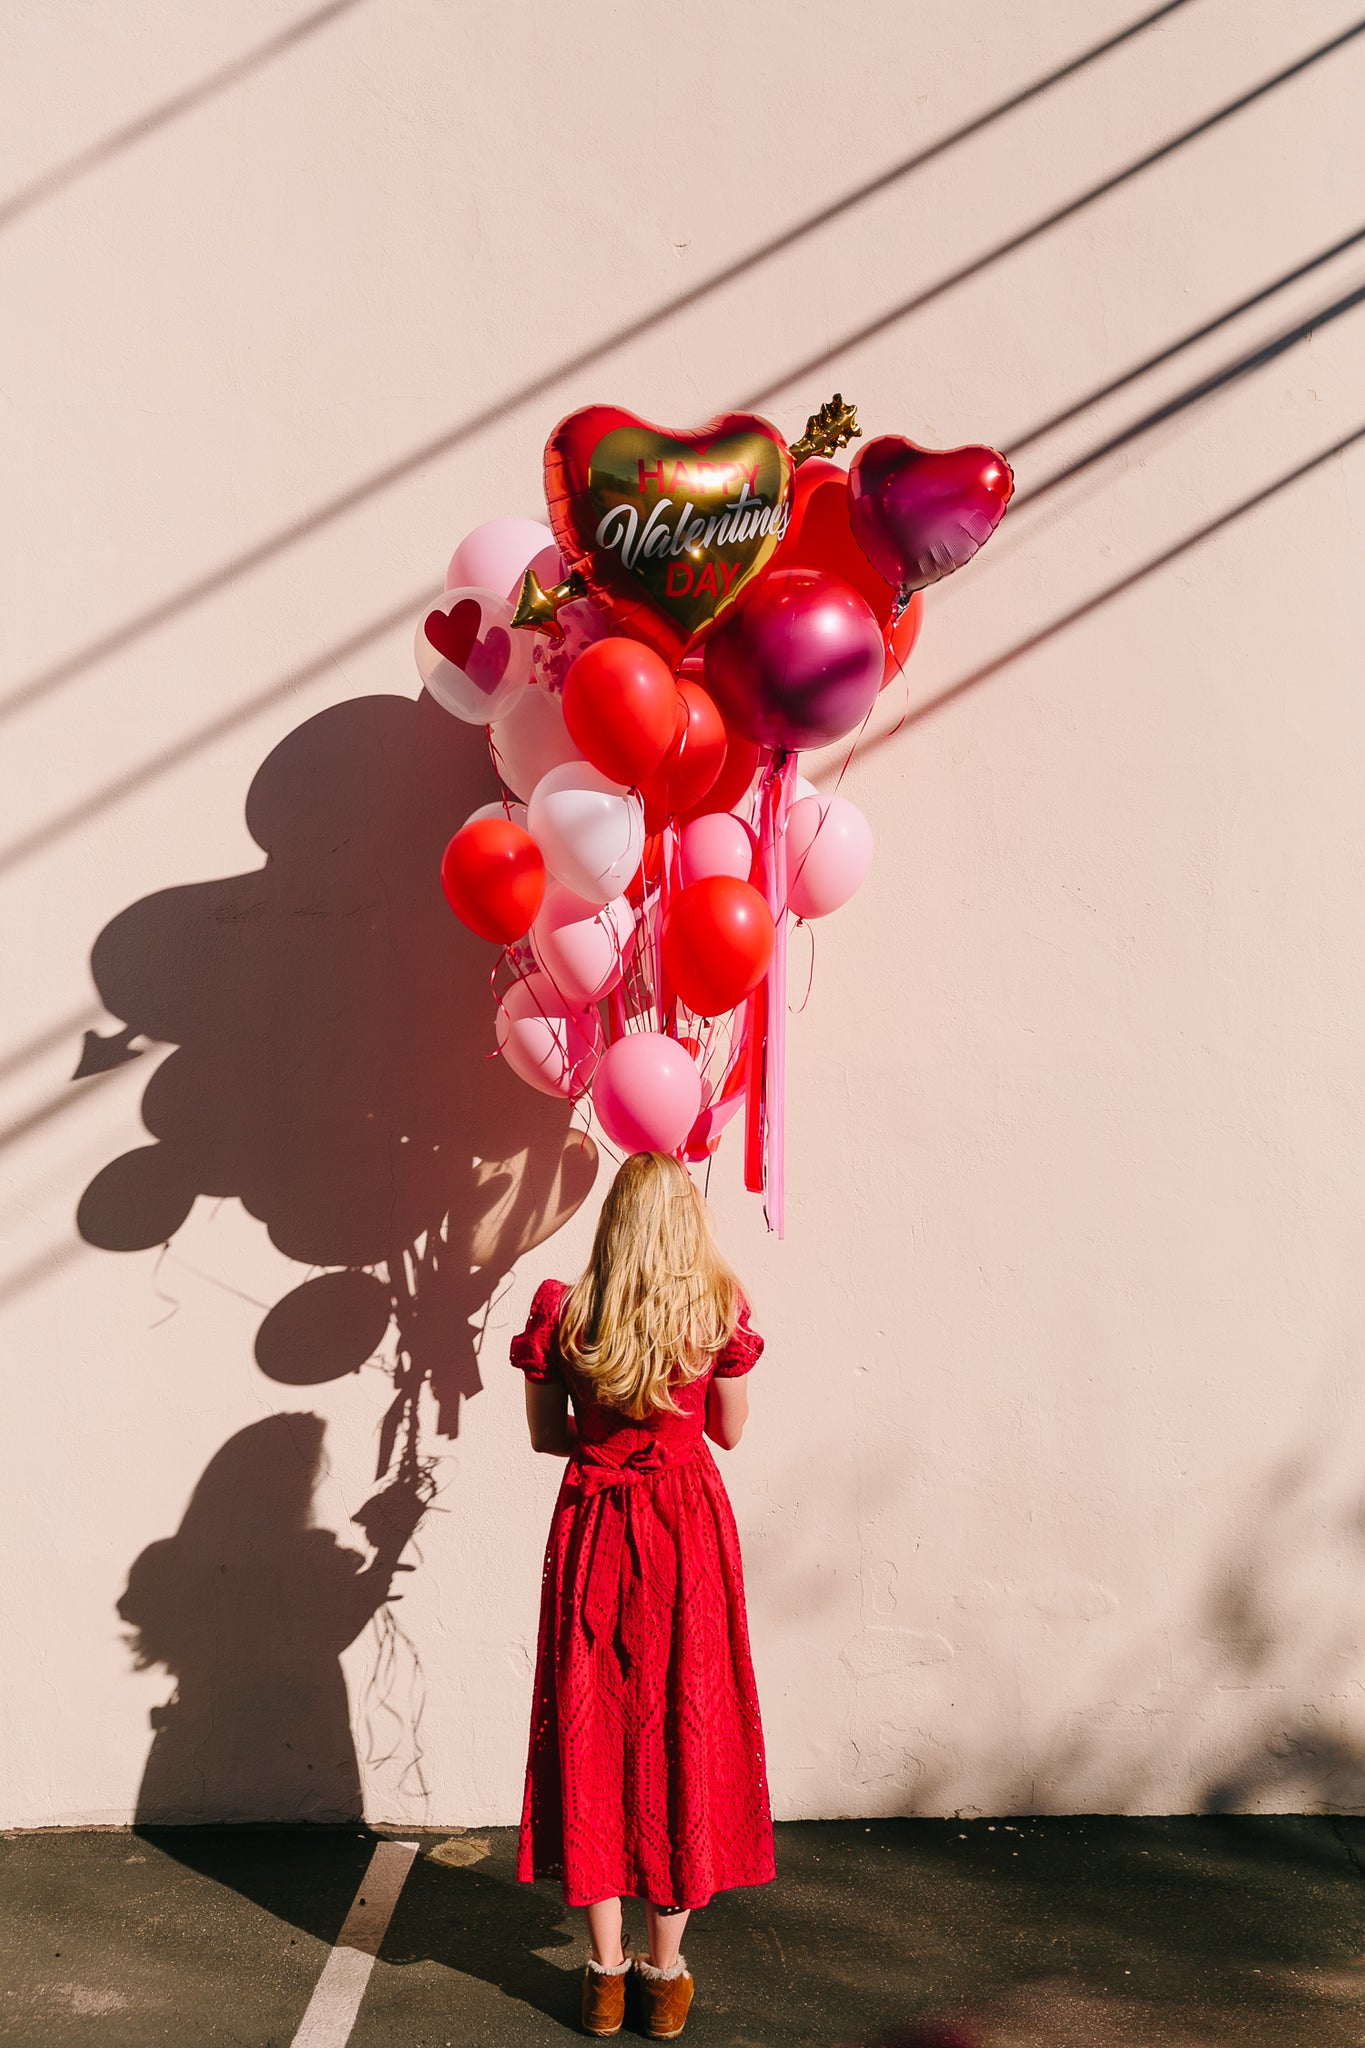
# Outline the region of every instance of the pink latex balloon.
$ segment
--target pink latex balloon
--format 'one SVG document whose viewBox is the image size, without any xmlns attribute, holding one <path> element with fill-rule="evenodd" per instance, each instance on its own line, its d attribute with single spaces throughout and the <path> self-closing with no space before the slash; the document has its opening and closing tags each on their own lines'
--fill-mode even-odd
<svg viewBox="0 0 1365 2048">
<path fill-rule="evenodd" d="M 677 1041 L 656 1032 L 630 1033 L 607 1048 L 593 1081 L 593 1103 L 606 1135 L 627 1153 L 652 1150 L 673 1154 L 684 1144 L 699 1112 L 702 1094 L 701 1074 L 692 1058 Z"/>
<path fill-rule="evenodd" d="M 750 596 L 715 627 L 704 644 L 704 681 L 729 726 L 762 745 L 789 750 L 826 745 L 857 729 L 875 703 L 886 666 L 883 635 L 870 606 L 851 586 L 818 570 L 796 568 L 771 571 Z"/>
<path fill-rule="evenodd" d="M 726 875 L 745 881 L 750 880 L 756 843 L 752 830 L 729 811 L 702 815 L 683 827 L 679 843 L 681 878 L 684 886 L 711 876 Z"/>
<path fill-rule="evenodd" d="M 530 933 L 530 942 L 539 965 L 562 995 L 579 1005 L 597 1003 L 620 982 L 635 927 L 630 905 L 623 895 L 602 906 L 585 901 L 560 882 L 551 881 Z"/>
<path fill-rule="evenodd" d="M 544 973 L 534 973 L 513 983 L 502 999 L 496 1022 L 497 1048 L 508 1065 L 525 1082 L 549 1096 L 575 1097 L 584 1091 L 597 1068 L 602 1046 L 601 1024 L 595 1012 L 575 1009 L 559 994 Z"/>
<path fill-rule="evenodd" d="M 464 822 L 470 824 L 485 818 L 506 818 L 524 830 L 528 829 L 526 804 L 515 800 L 508 804 L 496 800 L 479 807 Z"/>
<path fill-rule="evenodd" d="M 788 907 L 798 917 L 809 918 L 827 915 L 850 899 L 865 878 L 872 862 L 873 840 L 870 824 L 856 806 L 843 797 L 812 795 L 792 805 L 786 829 L 786 867 L 788 878 Z"/>
<path fill-rule="evenodd" d="M 849 472 L 849 523 L 855 539 L 877 572 L 903 596 L 938 581 L 972 559 L 1003 517 L 1014 487 L 1014 476 L 1004 456 L 985 446 L 968 446 L 950 450 L 928 450 L 901 436 L 882 436 L 865 443 L 855 456 Z"/>
<path fill-rule="evenodd" d="M 547 549 L 552 551 L 555 568 L 559 560 L 550 529 L 543 523 L 524 518 L 499 518 L 480 525 L 461 542 L 451 559 L 444 582 L 446 590 L 469 586 L 495 591 L 515 602 L 526 571 Z M 562 579 L 551 569 L 550 585 Z"/>
</svg>

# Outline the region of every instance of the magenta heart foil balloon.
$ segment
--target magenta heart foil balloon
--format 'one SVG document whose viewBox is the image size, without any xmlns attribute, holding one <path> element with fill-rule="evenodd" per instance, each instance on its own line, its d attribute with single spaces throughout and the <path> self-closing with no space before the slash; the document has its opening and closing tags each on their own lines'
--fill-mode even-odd
<svg viewBox="0 0 1365 2048">
<path fill-rule="evenodd" d="M 857 452 L 849 473 L 850 527 L 870 563 L 904 598 L 960 568 L 975 555 L 1001 521 L 1014 488 L 1013 472 L 1002 454 L 980 445 L 942 451 L 926 449 L 899 435 L 874 438 Z"/>
</svg>

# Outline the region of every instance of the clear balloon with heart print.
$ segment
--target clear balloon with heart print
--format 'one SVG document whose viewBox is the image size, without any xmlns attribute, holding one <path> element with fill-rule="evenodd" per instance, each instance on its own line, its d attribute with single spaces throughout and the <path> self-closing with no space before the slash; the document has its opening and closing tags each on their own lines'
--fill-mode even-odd
<svg viewBox="0 0 1365 2048">
<path fill-rule="evenodd" d="M 869 823 L 837 787 L 822 794 L 798 774 L 798 753 L 861 735 L 888 680 L 903 668 L 920 629 L 923 590 L 972 558 L 1002 517 L 1014 483 L 1006 460 L 985 446 L 934 452 L 895 435 L 867 442 L 846 470 L 830 458 L 860 434 L 854 411 L 836 395 L 790 447 L 767 420 L 730 413 L 693 432 L 667 432 L 612 406 L 590 406 L 560 422 L 545 449 L 548 522 L 494 518 L 462 541 L 416 634 L 417 665 L 425 687 L 451 715 L 484 726 L 503 795 L 464 822 L 447 845 L 440 878 L 452 910 L 501 952 L 493 967 L 497 1052 L 530 1087 L 589 1104 L 606 1139 L 626 1152 L 650 1148 L 702 1162 L 742 1116 L 745 1184 L 765 1195 L 770 1228 L 783 1232 L 788 925 L 839 909 L 867 876 L 873 852 Z"/>
</svg>

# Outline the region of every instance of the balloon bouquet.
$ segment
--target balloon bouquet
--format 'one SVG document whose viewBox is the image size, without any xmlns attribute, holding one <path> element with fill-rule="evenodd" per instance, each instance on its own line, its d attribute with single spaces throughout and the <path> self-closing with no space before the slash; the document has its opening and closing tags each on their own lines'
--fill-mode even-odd
<svg viewBox="0 0 1365 2048">
<path fill-rule="evenodd" d="M 860 886 L 873 855 L 869 824 L 845 797 L 819 794 L 797 774 L 798 753 L 857 733 L 919 633 L 923 589 L 969 561 L 1001 520 L 1014 484 L 1007 462 L 987 447 L 932 451 L 893 435 L 867 442 L 846 471 L 829 458 L 860 434 L 854 410 L 835 395 L 790 448 L 765 419 L 730 413 L 693 433 L 666 433 L 613 406 L 588 406 L 555 427 L 544 457 L 550 527 L 519 518 L 482 525 L 455 550 L 442 596 L 417 627 L 416 660 L 424 686 L 453 716 L 485 726 L 504 797 L 470 817 L 446 847 L 441 878 L 452 909 L 473 931 L 505 949 L 493 975 L 500 1056 L 533 1088 L 590 1104 L 606 1137 L 626 1152 L 651 1148 L 698 1162 L 714 1153 L 726 1125 L 743 1110 L 746 1185 L 766 1195 L 769 1227 L 782 1234 L 787 922 L 833 912 Z"/>
</svg>

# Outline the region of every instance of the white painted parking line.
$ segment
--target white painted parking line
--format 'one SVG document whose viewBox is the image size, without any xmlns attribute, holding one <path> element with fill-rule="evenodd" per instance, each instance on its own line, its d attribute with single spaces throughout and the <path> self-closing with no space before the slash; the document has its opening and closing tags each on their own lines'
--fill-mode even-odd
<svg viewBox="0 0 1365 2048">
<path fill-rule="evenodd" d="M 385 1840 L 377 1844 L 357 1894 L 326 1963 L 291 2048 L 344 2048 L 351 2034 L 378 1951 L 419 1844 Z"/>
</svg>

